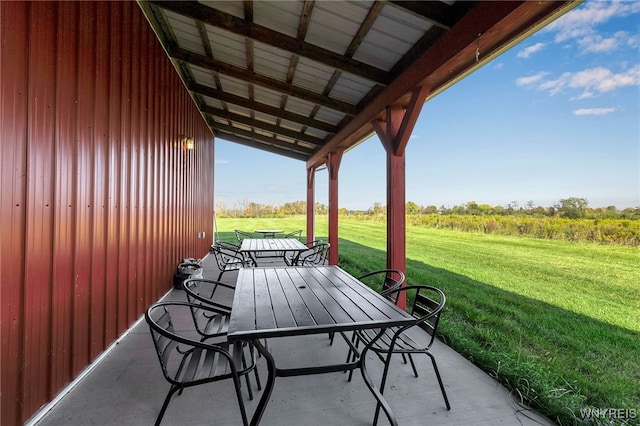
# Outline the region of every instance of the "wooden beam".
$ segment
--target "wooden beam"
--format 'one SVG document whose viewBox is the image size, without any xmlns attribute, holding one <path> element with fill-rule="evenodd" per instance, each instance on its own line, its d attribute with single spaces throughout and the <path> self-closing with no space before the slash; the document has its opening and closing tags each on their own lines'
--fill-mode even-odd
<svg viewBox="0 0 640 426">
<path fill-rule="evenodd" d="M 386 108 L 386 120 L 375 120 L 371 123 L 386 150 L 387 166 L 387 268 L 396 269 L 406 272 L 406 218 L 405 214 L 406 194 L 406 182 L 405 159 L 406 146 L 422 108 L 422 102 L 428 94 L 428 87 L 422 86 L 413 91 L 410 101 L 406 108 L 394 106 Z M 407 300 L 403 297 L 398 302 L 398 306 L 404 307 Z"/>
<path fill-rule="evenodd" d="M 445 30 L 450 30 L 460 18 L 462 16 L 478 2 L 474 1 L 460 1 L 450 5 L 442 2 L 430 1 L 413 1 L 403 0 L 401 1 L 390 1 L 390 3 L 396 7 L 409 11 L 423 18 L 431 23 L 435 26 Z"/>
<path fill-rule="evenodd" d="M 482 32 L 483 58 L 488 58 L 489 53 L 503 46 L 505 42 L 533 30 L 552 14 L 560 14 L 574 6 L 571 1 L 526 1 L 522 2 L 480 2 L 462 18 L 463 19 L 405 68 L 401 75 L 360 109 L 357 116 L 344 125 L 327 143 L 310 158 L 308 165 L 323 165 L 328 152 L 340 148 L 347 148 L 360 140 L 354 140 L 353 134 L 366 135 L 371 127 L 372 121 L 380 116 L 388 106 L 405 104 L 407 95 L 420 86 L 429 87 L 432 94 L 483 64 L 484 59 L 476 63 L 474 54 L 477 44 L 478 34 Z"/>
<path fill-rule="evenodd" d="M 316 167 L 307 168 L 307 177 L 306 200 L 306 242 L 310 242 L 315 240 L 315 177 Z"/>
<path fill-rule="evenodd" d="M 329 180 L 328 230 L 330 247 L 329 248 L 329 264 L 334 265 L 338 265 L 338 217 L 339 203 L 338 199 L 339 191 L 338 179 L 341 160 L 344 152 L 343 149 L 329 153 L 327 160 L 327 165 Z"/>
<path fill-rule="evenodd" d="M 278 108 L 226 92 L 222 90 L 191 82 L 188 86 L 188 90 L 198 94 L 216 99 L 222 102 L 226 102 L 235 105 L 267 114 L 276 118 L 278 117 L 302 125 L 320 130 L 327 133 L 334 134 L 338 131 L 338 127 L 329 123 L 304 116 L 287 111 L 282 108 Z"/>
<path fill-rule="evenodd" d="M 305 161 L 309 156 L 287 148 L 283 148 L 280 144 L 268 145 L 234 134 L 228 133 L 223 130 L 216 129 L 214 132 L 215 138 L 223 139 L 229 142 L 236 143 L 253 148 L 276 154 L 298 160 Z"/>
<path fill-rule="evenodd" d="M 382 85 L 388 85 L 390 81 L 386 71 L 320 47 L 307 43 L 302 40 L 244 20 L 209 7 L 204 4 L 192 1 L 175 1 L 171 2 L 159 1 L 150 1 L 154 5 L 192 19 L 201 21 L 208 24 L 288 52 L 303 57 L 316 61 L 329 67 L 338 69 Z"/>
<path fill-rule="evenodd" d="M 243 138 L 247 140 L 253 140 L 257 142 L 261 142 L 288 150 L 294 151 L 305 156 L 307 158 L 314 152 L 312 149 L 277 139 L 274 137 L 246 130 L 216 122 L 215 122 L 209 126 L 211 126 L 213 131 L 218 132 L 224 132 L 228 135 L 236 135 L 240 138 Z"/>
<path fill-rule="evenodd" d="M 236 66 L 176 47 L 168 49 L 168 54 L 171 58 L 198 66 L 207 69 L 212 70 L 231 77 L 258 85 L 275 91 L 280 92 L 299 98 L 304 101 L 313 103 L 353 116 L 356 114 L 356 106 L 315 92 L 298 87 L 276 79 L 261 75 L 255 74 L 244 68 Z"/>
<path fill-rule="evenodd" d="M 205 113 L 217 117 L 222 118 L 249 126 L 261 129 L 265 131 L 281 135 L 293 139 L 306 142 L 317 146 L 321 146 L 324 144 L 324 140 L 316 137 L 291 130 L 271 124 L 262 121 L 214 107 L 204 105 L 199 109 Z"/>
</svg>

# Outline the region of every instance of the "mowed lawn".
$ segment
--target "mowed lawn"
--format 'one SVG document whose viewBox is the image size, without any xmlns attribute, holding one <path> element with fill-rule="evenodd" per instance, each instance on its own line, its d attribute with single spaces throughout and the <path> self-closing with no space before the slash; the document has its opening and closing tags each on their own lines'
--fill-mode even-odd
<svg viewBox="0 0 640 426">
<path fill-rule="evenodd" d="M 513 390 L 515 397 L 535 407 L 561 424 L 601 424 L 584 416 L 585 409 L 625 409 L 640 414 L 640 248 L 571 243 L 520 237 L 509 237 L 407 226 L 407 283 L 412 284 L 430 284 L 441 288 L 447 294 L 447 304 L 440 327 L 441 339 Z M 353 274 L 386 267 L 386 226 L 384 222 L 339 217 L 339 265 Z M 264 228 L 305 231 L 305 217 L 293 218 L 217 219 L 217 238 L 231 240 L 235 229 L 252 230 Z M 316 238 L 326 239 L 327 231 L 326 217 L 316 217 Z M 612 424 L 640 424 L 639 418 L 625 417 Z"/>
</svg>

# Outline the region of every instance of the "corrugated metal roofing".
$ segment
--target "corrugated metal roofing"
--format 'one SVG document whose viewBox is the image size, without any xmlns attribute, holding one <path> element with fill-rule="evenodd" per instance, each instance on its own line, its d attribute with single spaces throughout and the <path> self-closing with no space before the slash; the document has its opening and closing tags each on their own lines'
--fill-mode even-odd
<svg viewBox="0 0 640 426">
<path fill-rule="evenodd" d="M 226 1 L 140 1 L 141 6 L 212 131 L 218 137 L 305 161 L 309 167 L 316 167 L 325 162 L 328 153 L 351 147 L 373 132 L 372 120 L 384 120 L 385 108 L 405 106 L 413 91 L 427 84 L 431 96 L 480 66 L 489 59 L 574 6 L 573 2 L 385 1 Z M 482 59 L 477 62 L 475 52 L 479 47 Z"/>
</svg>

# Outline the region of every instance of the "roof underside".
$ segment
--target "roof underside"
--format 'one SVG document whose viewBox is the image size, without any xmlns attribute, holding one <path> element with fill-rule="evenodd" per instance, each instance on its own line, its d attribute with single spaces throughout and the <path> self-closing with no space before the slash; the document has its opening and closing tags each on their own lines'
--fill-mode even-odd
<svg viewBox="0 0 640 426">
<path fill-rule="evenodd" d="M 350 148 L 373 133 L 372 120 L 384 120 L 386 108 L 405 107 L 413 92 L 423 85 L 428 88 L 427 99 L 576 5 L 570 2 L 381 1 L 224 1 L 145 1 L 139 3 L 215 136 L 222 139 L 305 161 L 310 168 L 324 164 L 328 153 Z"/>
</svg>

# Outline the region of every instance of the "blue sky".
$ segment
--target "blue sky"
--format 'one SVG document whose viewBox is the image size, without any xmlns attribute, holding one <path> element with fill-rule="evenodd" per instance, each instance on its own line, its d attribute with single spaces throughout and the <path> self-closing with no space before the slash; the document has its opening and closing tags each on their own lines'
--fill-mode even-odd
<svg viewBox="0 0 640 426">
<path fill-rule="evenodd" d="M 640 1 L 588 1 L 495 59 L 425 104 L 406 149 L 406 200 L 422 205 L 448 206 L 463 205 L 470 201 L 497 206 L 516 202 L 523 207 L 531 200 L 535 206 L 550 206 L 567 197 L 587 198 L 590 207 L 640 207 Z M 306 200 L 306 163 L 297 161 L 216 138 L 215 207 L 235 208 L 249 201 L 274 205 Z M 344 154 L 339 173 L 339 208 L 365 210 L 377 203 L 386 204 L 385 152 L 376 135 Z M 316 173 L 316 201 L 328 205 L 328 177 L 325 169 Z"/>
</svg>

